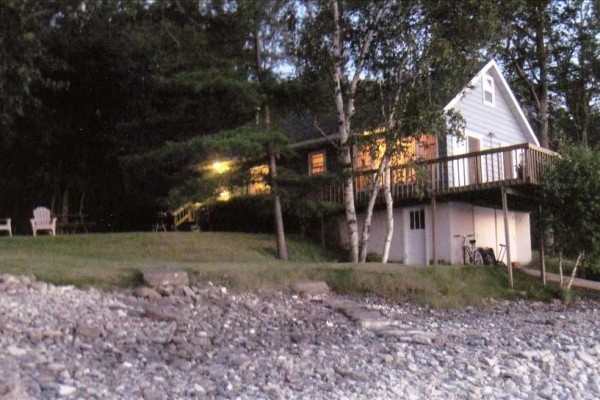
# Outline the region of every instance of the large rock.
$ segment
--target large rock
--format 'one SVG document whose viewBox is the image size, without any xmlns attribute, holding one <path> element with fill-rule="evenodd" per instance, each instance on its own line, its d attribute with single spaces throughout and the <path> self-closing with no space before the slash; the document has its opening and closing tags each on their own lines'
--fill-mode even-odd
<svg viewBox="0 0 600 400">
<path fill-rule="evenodd" d="M 4 383 L 0 382 L 0 400 L 31 400 L 35 398 L 35 397 L 29 395 L 26 390 L 26 385 L 21 380 L 15 379 Z"/>
<path fill-rule="evenodd" d="M 181 288 L 189 285 L 188 273 L 182 270 L 168 269 L 150 269 L 148 270 L 142 271 L 144 283 L 149 287 L 158 288 L 172 287 L 173 288 Z"/>
<path fill-rule="evenodd" d="M 301 281 L 293 284 L 291 289 L 303 297 L 311 297 L 328 295 L 330 293 L 330 289 L 326 283 L 322 281 Z"/>
<path fill-rule="evenodd" d="M 179 311 L 173 307 L 154 305 L 146 304 L 148 305 L 144 305 L 143 310 L 144 315 L 149 318 L 160 321 L 178 321 L 182 319 L 182 317 Z"/>
<path fill-rule="evenodd" d="M 143 287 L 139 287 L 134 290 L 134 294 L 138 297 L 140 297 L 148 299 L 156 299 L 162 297 L 161 295 L 156 289 L 148 287 L 142 286 Z"/>
<path fill-rule="evenodd" d="M 100 328 L 92 325 L 81 323 L 77 325 L 76 331 L 77 335 L 84 337 L 88 339 L 96 339 L 102 336 L 104 331 Z"/>
</svg>

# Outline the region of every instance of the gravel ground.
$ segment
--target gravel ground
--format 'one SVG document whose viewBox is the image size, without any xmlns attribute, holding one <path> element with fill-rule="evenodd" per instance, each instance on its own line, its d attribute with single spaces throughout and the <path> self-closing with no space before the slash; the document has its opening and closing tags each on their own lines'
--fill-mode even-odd
<svg viewBox="0 0 600 400">
<path fill-rule="evenodd" d="M 599 302 L 581 301 L 566 309 L 561 303 L 491 302 L 481 309 L 434 310 L 406 304 L 392 305 L 373 300 L 359 302 L 395 323 L 396 336 L 362 328 L 318 299 L 306 300 L 290 293 L 228 294 L 224 287 L 185 287 L 173 295 L 147 300 L 125 292 L 116 293 L 52 286 L 26 277 L 0 276 L 0 399 L 56 398 L 111 399 L 189 399 L 193 398 L 254 399 L 491 399 L 501 398 L 600 399 L 600 335 Z M 153 292 L 140 294 L 158 297 Z"/>
</svg>

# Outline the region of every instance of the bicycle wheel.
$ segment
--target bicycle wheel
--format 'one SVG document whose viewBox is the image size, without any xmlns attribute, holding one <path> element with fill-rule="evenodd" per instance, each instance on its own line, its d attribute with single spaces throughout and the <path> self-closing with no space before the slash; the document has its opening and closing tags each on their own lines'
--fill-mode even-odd
<svg viewBox="0 0 600 400">
<path fill-rule="evenodd" d="M 473 255 L 473 261 L 474 265 L 483 266 L 484 264 L 482 255 L 480 251 L 478 250 L 476 250 Z"/>
</svg>

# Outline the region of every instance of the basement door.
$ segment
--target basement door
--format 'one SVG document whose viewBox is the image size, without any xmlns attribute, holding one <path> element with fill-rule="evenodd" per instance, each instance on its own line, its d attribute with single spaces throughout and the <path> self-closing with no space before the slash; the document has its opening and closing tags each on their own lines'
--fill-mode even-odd
<svg viewBox="0 0 600 400">
<path fill-rule="evenodd" d="M 425 208 L 418 208 L 416 209 L 407 210 L 407 221 L 406 250 L 407 257 L 406 264 L 415 265 L 427 265 L 426 254 L 426 249 Z"/>
</svg>

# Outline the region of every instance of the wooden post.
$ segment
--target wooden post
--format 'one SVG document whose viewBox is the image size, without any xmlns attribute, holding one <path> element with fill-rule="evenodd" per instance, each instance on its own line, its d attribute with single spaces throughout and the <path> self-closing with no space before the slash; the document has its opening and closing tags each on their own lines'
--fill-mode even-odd
<svg viewBox="0 0 600 400">
<path fill-rule="evenodd" d="M 501 187 L 501 192 L 504 220 L 505 236 L 506 246 L 507 264 L 509 275 L 509 282 L 511 290 L 514 290 L 513 272 L 511 259 L 510 238 L 509 231 L 508 214 L 507 197 L 506 188 L 503 184 Z"/>
<path fill-rule="evenodd" d="M 321 213 L 320 219 L 321 229 L 321 247 L 324 248 L 325 248 L 325 223 L 323 214 Z"/>
<path fill-rule="evenodd" d="M 545 242 L 544 244 L 545 227 L 543 221 L 543 211 L 542 206 L 540 203 L 538 209 L 539 225 L 539 242 L 541 277 L 544 287 L 547 283 L 546 271 L 545 258 Z"/>
<path fill-rule="evenodd" d="M 436 237 L 435 232 L 436 226 L 435 222 L 437 206 L 436 197 L 432 195 L 431 202 L 431 216 L 432 238 L 432 253 L 433 265 L 437 265 L 438 261 L 436 251 Z"/>
</svg>

